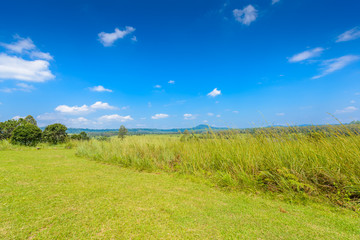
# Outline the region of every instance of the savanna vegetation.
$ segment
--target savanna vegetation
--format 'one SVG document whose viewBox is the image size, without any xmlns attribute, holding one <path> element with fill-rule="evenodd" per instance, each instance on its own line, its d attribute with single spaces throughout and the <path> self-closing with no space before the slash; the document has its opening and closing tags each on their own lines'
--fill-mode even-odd
<svg viewBox="0 0 360 240">
<path fill-rule="evenodd" d="M 89 137 L 85 131 L 68 135 L 66 126 L 59 124 L 48 125 L 42 132 L 33 117 L 29 116 L 23 119 L 11 120 L 0 123 L 0 226 L 0 238 L 9 239 L 102 238 L 212 239 L 357 239 L 360 235 L 359 219 L 360 197 L 360 126 L 357 122 L 347 125 L 296 127 L 277 127 L 237 130 L 212 129 L 197 131 L 183 130 L 176 134 L 128 135 L 129 131 L 123 125 L 114 137 L 101 136 Z"/>
<path fill-rule="evenodd" d="M 210 132 L 203 134 L 192 134 L 186 131 L 183 135 L 131 136 L 123 140 L 113 138 L 107 142 L 93 140 L 79 144 L 76 154 L 99 161 L 142 170 L 174 172 L 185 175 L 194 176 L 207 180 L 220 187 L 224 187 L 240 191 L 272 193 L 276 197 L 290 201 L 327 201 L 359 211 L 360 200 L 360 139 L 357 126 L 330 126 L 321 130 L 308 128 L 307 131 L 299 131 L 295 128 L 273 128 L 259 129 L 252 133 L 239 133 L 235 131 Z"/>
</svg>

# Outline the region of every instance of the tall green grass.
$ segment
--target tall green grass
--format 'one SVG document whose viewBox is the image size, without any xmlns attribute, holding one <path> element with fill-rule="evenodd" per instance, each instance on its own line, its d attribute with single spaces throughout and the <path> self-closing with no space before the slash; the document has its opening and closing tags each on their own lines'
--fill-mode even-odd
<svg viewBox="0 0 360 240">
<path fill-rule="evenodd" d="M 288 199 L 326 198 L 341 205 L 358 206 L 360 195 L 360 136 L 352 132 L 341 129 L 346 127 L 342 126 L 333 128 L 327 135 L 316 132 L 306 134 L 288 130 L 278 131 L 264 130 L 254 134 L 229 134 L 223 137 L 213 133 L 202 139 L 195 135 L 191 137 L 163 136 L 131 136 L 123 140 L 113 138 L 107 142 L 94 140 L 79 143 L 76 154 L 100 161 L 115 164 L 126 167 L 131 167 L 141 170 L 177 172 L 183 174 L 200 176 L 209 179 L 219 186 L 254 191 L 269 191 Z"/>
</svg>

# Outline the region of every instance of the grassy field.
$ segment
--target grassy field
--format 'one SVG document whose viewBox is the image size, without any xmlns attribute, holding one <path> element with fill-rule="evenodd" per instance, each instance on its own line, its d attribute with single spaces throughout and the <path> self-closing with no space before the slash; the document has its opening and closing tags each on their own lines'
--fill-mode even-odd
<svg viewBox="0 0 360 240">
<path fill-rule="evenodd" d="M 262 132 L 258 134 L 237 134 L 220 137 L 214 134 L 204 138 L 198 138 L 202 135 L 174 136 L 132 136 L 122 140 L 114 138 L 109 141 L 103 142 L 94 140 L 81 143 L 77 148 L 77 154 L 99 161 L 134 168 L 139 170 L 176 172 L 180 174 L 199 177 L 210 181 L 217 186 L 243 191 L 273 193 L 276 197 L 290 201 L 302 202 L 310 200 L 321 201 L 329 201 L 359 211 L 360 201 L 360 135 L 352 134 L 340 134 L 335 130 L 328 137 L 317 132 L 309 134 L 282 132 Z"/>
<path fill-rule="evenodd" d="M 0 239 L 108 239 L 112 238 L 137 239 L 359 239 L 360 231 L 358 215 L 352 211 L 323 204 L 310 203 L 305 206 L 297 204 L 291 204 L 259 196 L 235 192 L 225 192 L 200 182 L 193 181 L 176 174 L 160 172 L 149 173 L 135 171 L 76 157 L 74 150 L 48 149 L 36 150 L 32 148 L 0 151 Z"/>
</svg>

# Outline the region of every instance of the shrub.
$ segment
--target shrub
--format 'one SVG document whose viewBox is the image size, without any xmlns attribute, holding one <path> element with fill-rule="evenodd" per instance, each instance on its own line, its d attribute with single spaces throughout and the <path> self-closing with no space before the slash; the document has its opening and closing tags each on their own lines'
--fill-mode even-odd
<svg viewBox="0 0 360 240">
<path fill-rule="evenodd" d="M 11 137 L 12 133 L 17 126 L 19 125 L 19 121 L 17 120 L 15 120 L 11 119 L 13 120 L 9 120 L 0 123 L 0 139 L 9 139 Z"/>
<path fill-rule="evenodd" d="M 126 126 L 121 125 L 119 129 L 118 136 L 119 138 L 124 139 L 128 131 L 125 127 Z"/>
<path fill-rule="evenodd" d="M 71 135 L 71 139 L 74 140 L 80 140 L 85 141 L 90 139 L 86 132 L 82 131 L 84 132 L 82 132 L 79 134 L 75 134 Z"/>
<path fill-rule="evenodd" d="M 48 142 L 53 144 L 62 143 L 66 141 L 67 135 L 66 130 L 67 130 L 66 126 L 63 125 L 59 123 L 55 123 L 57 124 L 53 124 L 46 127 L 44 131 L 43 136 L 44 141 Z"/>
<path fill-rule="evenodd" d="M 25 123 L 16 127 L 12 133 L 11 139 L 11 143 L 29 146 L 34 146 L 41 141 L 41 139 L 42 133 L 40 128 L 34 125 L 29 123 Z"/>
</svg>

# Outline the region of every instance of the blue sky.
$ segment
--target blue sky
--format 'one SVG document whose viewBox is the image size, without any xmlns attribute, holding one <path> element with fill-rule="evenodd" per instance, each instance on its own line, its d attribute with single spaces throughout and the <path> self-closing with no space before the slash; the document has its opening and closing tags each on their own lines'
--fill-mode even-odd
<svg viewBox="0 0 360 240">
<path fill-rule="evenodd" d="M 117 128 L 122 124 L 131 128 L 143 127 L 170 128 L 190 127 L 205 123 L 213 126 L 248 127 L 276 124 L 323 124 L 337 122 L 329 113 L 344 122 L 360 119 L 360 2 L 356 0 L 218 0 L 146 1 L 142 0 L 116 1 L 78 1 L 74 0 L 28 1 L 13 0 L 2 2 L 0 12 L 0 121 L 32 114 L 41 126 L 60 121 L 70 127 L 99 128 Z"/>
</svg>

